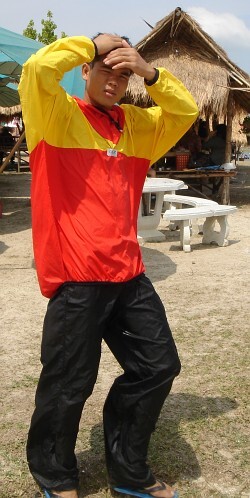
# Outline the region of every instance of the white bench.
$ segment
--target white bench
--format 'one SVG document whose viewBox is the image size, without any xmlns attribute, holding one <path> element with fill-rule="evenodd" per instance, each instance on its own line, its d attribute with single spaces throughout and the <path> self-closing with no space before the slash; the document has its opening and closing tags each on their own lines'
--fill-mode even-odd
<svg viewBox="0 0 250 498">
<path fill-rule="evenodd" d="M 227 220 L 228 215 L 233 213 L 237 210 L 236 206 L 220 205 L 216 203 L 210 204 L 188 208 L 174 209 L 167 209 L 163 215 L 163 219 L 176 222 L 180 225 L 180 240 L 181 246 L 185 252 L 191 252 L 190 240 L 191 232 L 190 227 L 190 223 L 192 219 L 206 218 L 203 228 L 203 234 L 202 243 L 205 244 L 216 243 L 220 246 L 227 246 L 228 242 L 229 228 Z M 215 230 L 215 226 L 216 220 L 221 228 L 219 232 Z"/>
<path fill-rule="evenodd" d="M 167 205 L 169 209 L 173 209 L 182 208 L 183 204 L 193 207 L 207 206 L 211 206 L 218 205 L 218 203 L 212 200 L 205 198 L 194 197 L 175 194 L 164 194 L 164 199 L 163 206 L 165 211 Z M 169 224 L 169 229 L 173 231 L 180 227 L 176 221 Z M 203 223 L 198 223 L 199 229 L 199 233 L 203 233 Z M 190 220 L 190 227 L 192 226 Z"/>
<path fill-rule="evenodd" d="M 182 195 L 174 194 L 165 194 L 164 197 L 164 206 L 166 203 L 170 205 L 169 206 L 174 208 L 175 205 L 181 205 L 185 204 L 187 205 L 196 207 L 208 205 L 218 205 L 218 203 L 212 200 L 204 198 L 194 197 Z"/>
</svg>

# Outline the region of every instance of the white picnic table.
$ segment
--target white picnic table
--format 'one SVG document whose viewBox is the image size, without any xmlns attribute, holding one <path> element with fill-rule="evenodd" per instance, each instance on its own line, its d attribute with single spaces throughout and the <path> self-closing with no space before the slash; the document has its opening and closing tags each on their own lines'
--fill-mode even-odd
<svg viewBox="0 0 250 498">
<path fill-rule="evenodd" d="M 156 242 L 165 240 L 165 236 L 157 229 L 160 222 L 162 209 L 164 198 L 164 193 L 168 192 L 173 194 L 178 190 L 186 186 L 183 181 L 166 178 L 146 178 L 143 189 L 143 193 L 138 214 L 138 229 L 137 236 L 139 242 L 149 241 Z M 155 199 L 154 206 L 152 206 L 152 194 L 155 194 Z"/>
</svg>

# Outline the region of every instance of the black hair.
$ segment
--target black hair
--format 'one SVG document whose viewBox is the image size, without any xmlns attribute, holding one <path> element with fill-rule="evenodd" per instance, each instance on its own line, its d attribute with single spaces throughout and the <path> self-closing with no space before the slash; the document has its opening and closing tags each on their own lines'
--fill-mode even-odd
<svg viewBox="0 0 250 498">
<path fill-rule="evenodd" d="M 122 36 L 115 33 L 115 36 L 118 36 L 123 39 L 132 47 L 132 44 L 130 40 L 127 36 L 124 35 Z M 91 38 L 92 41 L 96 39 L 97 37 L 101 35 L 106 34 L 106 33 L 99 32 Z"/>
</svg>

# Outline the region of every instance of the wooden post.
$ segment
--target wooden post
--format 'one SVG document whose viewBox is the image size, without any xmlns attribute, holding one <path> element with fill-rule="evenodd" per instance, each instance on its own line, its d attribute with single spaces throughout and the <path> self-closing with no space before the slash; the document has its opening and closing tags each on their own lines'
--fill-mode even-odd
<svg viewBox="0 0 250 498">
<path fill-rule="evenodd" d="M 227 127 L 226 140 L 225 159 L 225 163 L 231 162 L 231 152 L 232 130 L 232 124 L 234 112 L 234 104 L 233 93 L 229 90 L 227 105 Z M 221 204 L 230 204 L 230 178 L 224 177 L 222 182 L 220 196 L 221 194 Z"/>
<path fill-rule="evenodd" d="M 231 151 L 232 131 L 232 124 L 234 113 L 234 102 L 233 95 L 232 91 L 229 91 L 228 99 L 227 104 L 227 129 L 226 140 L 225 161 L 226 163 L 231 162 Z"/>
<path fill-rule="evenodd" d="M 0 167 L 0 175 L 4 170 L 5 168 L 8 164 L 11 158 L 19 147 L 23 140 L 25 136 L 25 130 L 21 135 L 16 143 L 13 147 L 11 151 L 5 159 L 3 163 Z M 18 172 L 20 172 L 20 165 L 18 162 Z"/>
<path fill-rule="evenodd" d="M 228 205 L 230 204 L 230 177 L 224 177 L 223 180 L 222 184 L 220 188 L 221 189 L 220 196 L 220 200 L 221 204 Z"/>
</svg>

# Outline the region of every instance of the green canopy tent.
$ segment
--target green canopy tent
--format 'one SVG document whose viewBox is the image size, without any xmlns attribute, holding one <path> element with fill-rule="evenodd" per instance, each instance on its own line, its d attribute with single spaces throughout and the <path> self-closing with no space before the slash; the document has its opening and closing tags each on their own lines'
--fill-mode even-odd
<svg viewBox="0 0 250 498">
<path fill-rule="evenodd" d="M 0 107 L 11 107 L 16 106 L 20 104 L 20 100 L 19 95 L 17 89 L 11 82 L 16 81 L 9 77 L 0 77 Z"/>
<path fill-rule="evenodd" d="M 31 55 L 44 46 L 42 43 L 0 27 L 0 75 L 16 77 L 21 75 L 22 67 L 24 63 Z M 66 91 L 71 95 L 75 95 L 82 98 L 84 91 L 84 84 L 81 75 L 81 68 L 78 67 L 65 74 L 61 84 Z"/>
<path fill-rule="evenodd" d="M 42 43 L 0 27 L 0 77 L 11 77 L 18 81 L 22 71 L 22 66 L 31 55 L 44 46 Z M 81 67 L 78 67 L 65 74 L 61 82 L 62 87 L 71 95 L 82 97 L 84 92 L 84 83 L 81 74 Z M 11 103 L 11 101 L 19 99 L 18 92 L 12 87 L 11 89 L 9 82 L 5 83 L 2 78 L 2 90 L 5 94 L 7 100 L 7 93 L 10 101 L 10 107 L 17 104 Z M 13 149 L 0 168 L 0 173 L 3 171 L 9 160 L 15 152 L 13 147 Z M 23 139 L 22 135 L 15 146 L 15 150 L 18 148 L 19 142 L 21 143 Z M 5 106 L 0 103 L 0 107 L 4 108 Z"/>
<path fill-rule="evenodd" d="M 12 59 L 2 52 L 0 52 L 0 74 L 8 76 L 12 76 L 14 77 L 19 76 L 21 72 L 22 66 L 14 61 Z"/>
</svg>

